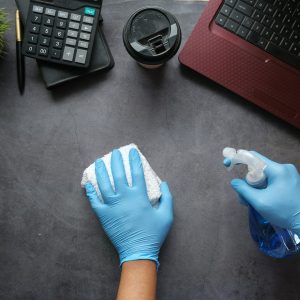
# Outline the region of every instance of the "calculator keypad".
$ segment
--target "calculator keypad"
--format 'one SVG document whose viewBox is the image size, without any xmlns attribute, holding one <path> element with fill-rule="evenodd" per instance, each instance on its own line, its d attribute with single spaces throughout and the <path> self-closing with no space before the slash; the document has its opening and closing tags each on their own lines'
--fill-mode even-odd
<svg viewBox="0 0 300 300">
<path fill-rule="evenodd" d="M 73 11 L 57 7 L 46 6 L 42 3 L 32 2 L 28 16 L 28 20 L 26 24 L 25 37 L 23 45 L 23 54 L 35 58 L 68 65 L 83 67 L 88 67 L 90 59 L 99 13 L 97 8 L 86 7 Z"/>
</svg>

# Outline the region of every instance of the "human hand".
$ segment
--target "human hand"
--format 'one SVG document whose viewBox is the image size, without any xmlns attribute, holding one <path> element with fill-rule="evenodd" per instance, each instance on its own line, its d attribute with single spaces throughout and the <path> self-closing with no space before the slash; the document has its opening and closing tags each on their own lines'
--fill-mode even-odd
<svg viewBox="0 0 300 300">
<path fill-rule="evenodd" d="M 104 200 L 104 204 L 100 201 L 94 188 L 91 183 L 87 183 L 85 187 L 90 204 L 100 221 L 105 232 L 115 247 L 119 255 L 121 264 L 127 261 L 138 260 L 154 260 L 159 266 L 158 257 L 160 249 L 171 227 L 173 220 L 173 205 L 172 196 L 166 183 L 161 183 L 161 191 L 162 195 L 158 207 L 152 207 L 148 198 L 142 163 L 138 152 L 135 148 L 130 150 L 129 157 L 132 179 L 132 188 L 128 185 L 121 154 L 117 149 L 112 152 L 111 166 L 115 187 L 115 191 L 112 187 L 105 165 L 102 160 L 96 160 L 95 169 L 98 186 Z"/>
<path fill-rule="evenodd" d="M 233 189 L 238 193 L 240 197 L 248 203 L 264 218 L 272 224 L 279 227 L 295 231 L 299 236 L 300 232 L 300 176 L 295 166 L 290 164 L 280 164 L 272 161 L 256 152 L 251 152 L 264 161 L 267 166 L 264 172 L 265 172 L 268 182 L 266 189 L 256 189 L 247 184 L 246 180 L 236 179 L 232 180 L 231 184 Z M 230 165 L 230 161 L 226 160 L 223 162 L 226 166 Z"/>
</svg>

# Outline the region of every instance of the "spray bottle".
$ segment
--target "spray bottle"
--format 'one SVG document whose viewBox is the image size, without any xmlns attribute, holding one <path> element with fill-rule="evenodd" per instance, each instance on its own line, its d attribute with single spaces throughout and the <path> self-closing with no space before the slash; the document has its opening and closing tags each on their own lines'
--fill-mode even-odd
<svg viewBox="0 0 300 300">
<path fill-rule="evenodd" d="M 254 208 L 249 205 L 249 226 L 251 235 L 253 239 L 257 244 L 260 250 L 267 255 L 276 258 L 283 258 L 300 252 L 300 238 L 290 230 L 285 229 L 272 225 L 259 214 Z M 247 150 L 237 150 L 233 148 L 225 148 L 223 151 L 223 156 L 231 161 L 230 167 L 226 167 L 230 170 L 237 164 L 244 164 L 248 166 L 248 172 L 245 179 L 248 184 L 254 188 L 263 189 L 267 187 L 268 181 L 264 171 L 267 166 L 265 162 Z"/>
</svg>

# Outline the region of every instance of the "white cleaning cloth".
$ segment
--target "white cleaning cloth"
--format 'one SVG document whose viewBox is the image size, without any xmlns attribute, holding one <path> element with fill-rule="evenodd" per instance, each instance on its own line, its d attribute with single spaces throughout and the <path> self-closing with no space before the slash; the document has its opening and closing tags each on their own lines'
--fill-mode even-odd
<svg viewBox="0 0 300 300">
<path fill-rule="evenodd" d="M 122 155 L 127 180 L 130 187 L 132 184 L 132 179 L 129 160 L 129 153 L 132 148 L 136 148 L 139 152 L 141 159 L 143 167 L 145 178 L 148 196 L 150 201 L 153 206 L 158 202 L 161 196 L 160 187 L 161 181 L 160 179 L 153 170 L 146 159 L 135 144 L 132 144 L 118 148 Z M 90 182 L 94 187 L 101 201 L 103 202 L 103 199 L 98 187 L 95 172 L 95 163 L 93 163 L 84 171 L 81 183 L 81 186 L 84 187 L 87 182 Z M 112 175 L 111 166 L 111 151 L 109 154 L 105 155 L 102 159 L 106 167 L 111 183 L 114 189 L 114 183 Z"/>
</svg>

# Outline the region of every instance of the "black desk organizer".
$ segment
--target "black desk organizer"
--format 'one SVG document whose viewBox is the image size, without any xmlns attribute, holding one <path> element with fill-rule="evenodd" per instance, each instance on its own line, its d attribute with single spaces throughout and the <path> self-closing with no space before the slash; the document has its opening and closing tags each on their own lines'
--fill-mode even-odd
<svg viewBox="0 0 300 300">
<path fill-rule="evenodd" d="M 38 65 L 43 79 L 45 83 L 47 88 L 52 88 L 56 86 L 77 78 L 99 71 L 103 71 L 111 69 L 114 65 L 114 61 L 103 33 L 101 26 L 102 22 L 102 18 L 100 17 L 98 29 L 95 39 L 90 65 L 88 68 L 84 69 L 55 64 L 37 60 Z M 15 0 L 17 6 L 20 11 L 23 24 L 25 24 L 29 6 L 30 0 Z"/>
</svg>

